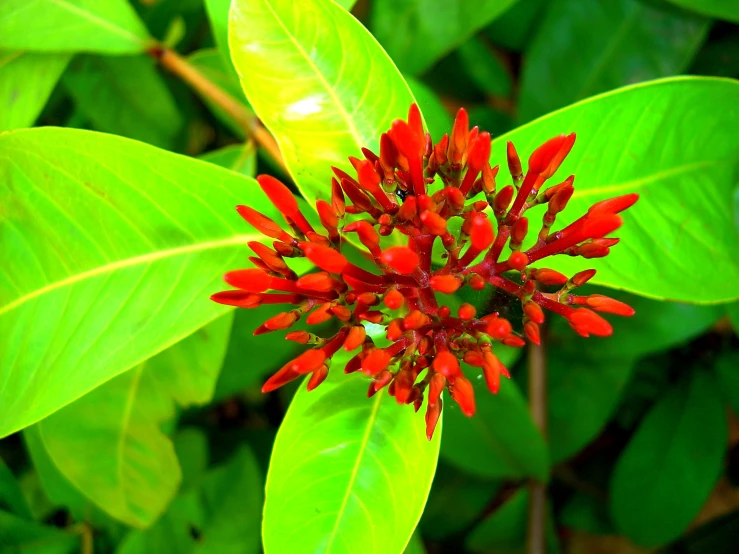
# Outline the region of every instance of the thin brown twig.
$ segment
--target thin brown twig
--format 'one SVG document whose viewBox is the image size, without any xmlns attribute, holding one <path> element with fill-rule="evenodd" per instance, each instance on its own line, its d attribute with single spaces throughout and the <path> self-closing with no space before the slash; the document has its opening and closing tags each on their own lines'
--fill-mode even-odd
<svg viewBox="0 0 739 554">
<path fill-rule="evenodd" d="M 259 122 L 258 118 L 242 104 L 217 85 L 204 76 L 200 71 L 172 49 L 159 46 L 148 52 L 159 60 L 160 64 L 219 106 L 242 128 L 247 136 L 251 138 L 265 150 L 280 166 L 286 169 L 285 164 L 278 145 L 274 138 Z"/>
<path fill-rule="evenodd" d="M 546 440 L 547 434 L 547 402 L 546 379 L 546 359 L 543 345 L 530 344 L 528 351 L 528 379 L 530 411 L 534 422 Z M 545 554 L 547 549 L 546 540 L 546 527 L 547 509 L 546 484 L 532 479 L 529 485 L 529 505 L 527 539 L 527 553 L 532 554 Z"/>
</svg>

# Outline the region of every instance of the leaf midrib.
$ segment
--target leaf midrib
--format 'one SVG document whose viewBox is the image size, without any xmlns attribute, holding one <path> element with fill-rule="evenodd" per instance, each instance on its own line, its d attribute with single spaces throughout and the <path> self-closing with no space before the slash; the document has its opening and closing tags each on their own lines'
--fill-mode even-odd
<svg viewBox="0 0 739 554">
<path fill-rule="evenodd" d="M 0 316 L 40 296 L 85 280 L 126 268 L 146 264 L 181 255 L 185 255 L 206 250 L 216 249 L 236 245 L 241 245 L 252 240 L 259 240 L 259 236 L 252 234 L 238 235 L 222 239 L 197 243 L 158 251 L 119 260 L 72 275 L 58 281 L 53 282 L 22 296 L 0 308 Z"/>
<path fill-rule="evenodd" d="M 377 394 L 374 401 L 371 412 L 367 420 L 367 424 L 358 450 L 355 463 L 350 476 L 342 502 L 336 515 L 336 520 L 324 552 L 330 552 L 331 547 L 336 537 L 339 526 L 344 516 L 353 487 L 356 480 L 361 462 L 364 457 L 368 445 L 371 432 L 377 419 L 377 416 L 381 402 L 382 394 Z"/>
</svg>

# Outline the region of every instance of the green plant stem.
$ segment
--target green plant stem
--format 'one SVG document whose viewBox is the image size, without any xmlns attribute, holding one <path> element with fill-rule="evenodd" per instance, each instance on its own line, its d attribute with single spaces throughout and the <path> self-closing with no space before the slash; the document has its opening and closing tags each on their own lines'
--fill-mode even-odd
<svg viewBox="0 0 739 554">
<path fill-rule="evenodd" d="M 238 125 L 242 127 L 246 135 L 258 144 L 283 168 L 287 171 L 278 145 L 274 138 L 259 122 L 258 118 L 238 101 L 217 85 L 208 79 L 196 68 L 174 50 L 160 46 L 149 51 L 156 58 L 162 66 L 170 71 L 223 109 Z"/>
<path fill-rule="evenodd" d="M 543 345 L 535 345 L 530 343 L 528 351 L 528 388 L 530 409 L 533 421 L 546 439 L 547 433 L 547 402 L 546 379 L 546 359 Z M 547 509 L 546 484 L 532 479 L 529 484 L 529 502 L 527 540 L 527 553 L 532 554 L 546 554 L 546 523 Z"/>
</svg>

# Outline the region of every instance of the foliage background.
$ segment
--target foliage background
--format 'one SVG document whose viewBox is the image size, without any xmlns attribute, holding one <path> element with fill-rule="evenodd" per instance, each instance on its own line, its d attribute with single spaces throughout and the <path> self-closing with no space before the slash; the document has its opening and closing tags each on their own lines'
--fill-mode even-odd
<svg viewBox="0 0 739 554">
<path fill-rule="evenodd" d="M 252 338 L 251 331 L 269 315 L 269 310 L 228 312 L 201 300 L 217 289 L 222 271 L 244 263 L 249 230 L 234 217 L 233 206 L 242 202 L 270 211 L 245 177 L 263 171 L 289 179 L 261 142 L 248 138 L 258 128 L 233 66 L 260 62 L 230 56 L 228 45 L 228 0 L 5 1 L 0 7 L 0 131 L 47 126 L 105 132 L 104 136 L 53 128 L 0 134 L 0 293 L 0 464 L 0 552 L 260 552 L 265 477 L 276 435 L 297 386 L 266 396 L 258 392 L 264 379 L 297 351 L 279 335 Z M 447 131 L 456 108 L 466 106 L 472 122 L 498 136 L 575 102 L 627 85 L 683 74 L 730 78 L 720 83 L 698 80 L 654 85 L 613 96 L 597 118 L 576 121 L 577 108 L 548 117 L 558 125 L 549 134 L 594 128 L 590 166 L 619 170 L 631 144 L 650 140 L 660 157 L 641 161 L 645 170 L 666 166 L 666 175 L 646 193 L 656 199 L 653 213 L 637 222 L 641 241 L 631 247 L 632 261 L 611 270 L 611 285 L 645 294 L 614 293 L 637 309 L 634 319 L 615 322 L 612 339 L 583 341 L 555 320 L 547 330 L 549 425 L 546 440 L 531 422 L 526 402 L 526 358 L 506 352 L 515 379 L 495 397 L 478 394 L 478 415 L 468 421 L 450 404 L 445 409 L 438 468 L 425 509 L 407 552 L 520 552 L 525 548 L 528 479 L 549 480 L 551 552 L 730 552 L 739 531 L 737 295 L 739 207 L 736 78 L 739 74 L 738 3 L 701 0 L 508 0 L 470 1 L 372 0 L 355 4 L 351 12 L 371 31 L 408 82 L 434 138 Z M 391 506 L 402 514 L 422 505 L 434 467 L 389 485 L 368 473 L 376 503 L 366 521 L 342 531 L 353 552 L 401 550 L 407 537 L 369 547 L 367 529 L 392 524 L 381 517 Z M 322 476 L 305 467 L 285 493 L 269 484 L 279 502 L 264 530 L 266 544 L 308 517 L 286 496 Z M 683 210 L 714 234 L 670 258 L 659 246 L 683 221 Z M 394 71 L 366 37 L 346 44 L 367 51 L 349 75 L 354 82 Z M 404 448 L 376 453 L 386 469 L 423 464 L 425 443 L 412 443 L 410 431 L 402 436 Z M 14 293 L 36 290 L 65 277 L 69 268 L 88 271 L 87 278 L 58 293 L 37 296 L 16 310 Z M 315 393 L 294 409 L 292 429 L 310 428 L 322 398 Z M 340 429 L 316 435 L 305 454 L 283 443 L 283 465 L 310 455 L 310 448 L 329 447 Z M 304 69 L 276 56 L 261 61 L 285 68 L 285 93 L 302 98 L 295 75 Z M 147 265 L 104 275 L 93 268 L 144 252 Z M 295 537 L 321 552 L 321 529 L 308 526 Z M 652 129 L 649 117 L 659 104 L 676 116 Z M 299 187 L 312 201 L 325 180 L 304 178 Z M 101 208 L 80 192 L 79 174 L 91 175 L 86 194 L 105 198 Z M 679 133 L 691 133 L 690 149 L 664 147 Z M 512 132 L 514 141 L 530 141 L 537 124 Z M 695 174 L 675 175 L 671 162 L 697 167 Z M 402 416 L 392 403 L 380 412 L 387 421 Z M 355 28 L 338 26 L 337 37 L 357 37 Z M 202 82 L 214 84 L 231 96 L 227 103 Z M 410 509 L 389 498 L 400 489 Z M 379 105 L 388 100 L 379 86 L 373 90 Z M 196 69 L 204 79 L 191 79 L 183 67 Z M 263 119 L 270 109 L 251 102 Z M 198 164 L 163 151 L 203 160 Z M 484 306 L 486 298 L 465 299 Z"/>
</svg>

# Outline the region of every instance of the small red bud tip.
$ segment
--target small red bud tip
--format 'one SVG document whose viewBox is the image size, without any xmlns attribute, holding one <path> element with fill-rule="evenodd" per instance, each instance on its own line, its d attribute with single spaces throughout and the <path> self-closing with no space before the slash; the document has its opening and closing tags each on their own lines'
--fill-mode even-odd
<svg viewBox="0 0 739 554">
<path fill-rule="evenodd" d="M 396 401 L 400 404 L 410 403 L 412 400 L 412 394 L 414 379 L 410 371 L 402 370 L 395 375 L 394 384 Z"/>
<path fill-rule="evenodd" d="M 328 374 L 328 368 L 324 365 L 319 368 L 315 370 L 309 380 L 307 385 L 307 389 L 309 392 L 313 390 L 323 382 L 327 378 Z"/>
<path fill-rule="evenodd" d="M 495 355 L 488 351 L 483 356 L 484 361 L 482 362 L 483 374 L 489 391 L 493 394 L 497 394 L 500 386 L 500 379 L 501 375 L 509 376 L 507 369 L 503 365 Z"/>
<path fill-rule="evenodd" d="M 319 368 L 324 364 L 326 357 L 322 349 L 311 349 L 301 354 L 291 362 L 291 370 L 299 374 L 307 374 Z"/>
<path fill-rule="evenodd" d="M 403 295 L 396 289 L 392 289 L 385 294 L 384 298 L 384 302 L 387 307 L 394 310 L 401 308 L 403 305 L 405 300 Z"/>
<path fill-rule="evenodd" d="M 522 167 L 521 162 L 514 145 L 511 141 L 507 141 L 507 160 L 509 171 L 512 176 L 514 180 L 522 178 Z"/>
<path fill-rule="evenodd" d="M 447 230 L 446 220 L 436 213 L 428 210 L 421 212 L 420 217 L 421 221 L 430 234 L 438 236 L 445 234 Z"/>
<path fill-rule="evenodd" d="M 425 142 L 424 138 L 417 136 L 409 124 L 399 119 L 392 122 L 391 135 L 397 149 L 400 153 L 410 160 L 422 156 Z"/>
<path fill-rule="evenodd" d="M 461 285 L 461 280 L 453 275 L 439 275 L 431 277 L 431 278 L 429 283 L 432 289 L 445 294 L 451 294 L 458 290 Z"/>
<path fill-rule="evenodd" d="M 590 216 L 586 219 L 580 232 L 588 238 L 592 238 L 594 239 L 601 238 L 619 228 L 623 222 L 622 218 L 618 215 L 606 213 L 607 214 L 596 214 L 595 218 L 591 218 Z"/>
<path fill-rule="evenodd" d="M 271 238 L 278 239 L 287 242 L 292 240 L 288 234 L 280 228 L 280 226 L 271 219 L 263 215 L 247 206 L 239 205 L 237 211 L 249 224 L 262 234 Z"/>
<path fill-rule="evenodd" d="M 397 340 L 405 331 L 402 324 L 402 319 L 394 319 L 388 324 L 386 334 L 386 338 L 391 341 Z"/>
<path fill-rule="evenodd" d="M 332 186 L 331 205 L 334 211 L 339 218 L 343 217 L 345 213 L 345 199 L 344 194 L 339 183 L 336 178 L 332 178 Z"/>
<path fill-rule="evenodd" d="M 445 350 L 445 351 L 438 352 L 432 364 L 433 369 L 438 373 L 446 377 L 454 377 L 461 374 L 460 366 L 457 357 L 450 352 Z"/>
<path fill-rule="evenodd" d="M 383 349 L 376 348 L 369 351 L 367 355 L 362 359 L 361 366 L 363 372 L 369 375 L 375 375 L 386 369 L 391 359 L 390 355 Z"/>
<path fill-rule="evenodd" d="M 589 281 L 596 273 L 596 269 L 589 269 L 577 273 L 570 279 L 574 287 L 579 287 L 583 285 Z"/>
<path fill-rule="evenodd" d="M 458 309 L 458 316 L 461 320 L 466 321 L 473 319 L 476 315 L 476 311 L 475 307 L 468 303 L 463 303 Z"/>
<path fill-rule="evenodd" d="M 361 160 L 358 165 L 357 172 L 360 184 L 362 188 L 372 193 L 379 191 L 379 185 L 381 178 L 374 169 L 374 164 L 367 160 Z"/>
<path fill-rule="evenodd" d="M 308 274 L 303 276 L 297 280 L 296 285 L 299 288 L 312 291 L 323 292 L 332 291 L 335 283 L 332 277 L 327 272 L 320 272 L 318 273 Z"/>
<path fill-rule="evenodd" d="M 230 271 L 224 275 L 224 281 L 230 285 L 251 293 L 259 293 L 271 288 L 274 278 L 260 269 L 251 268 L 240 270 Z"/>
<path fill-rule="evenodd" d="M 316 203 L 316 207 L 322 224 L 327 230 L 332 230 L 337 228 L 338 224 L 338 218 L 333 208 L 326 202 L 322 200 L 318 200 Z"/>
<path fill-rule="evenodd" d="M 463 154 L 467 147 L 467 142 L 469 134 L 469 120 L 467 112 L 464 108 L 459 108 L 454 122 L 449 144 L 448 157 L 453 163 L 460 163 Z"/>
<path fill-rule="evenodd" d="M 514 195 L 515 190 L 512 185 L 508 185 L 500 190 L 495 197 L 494 202 L 494 211 L 496 215 L 500 215 L 506 211 L 510 205 Z"/>
<path fill-rule="evenodd" d="M 416 103 L 412 103 L 409 109 L 408 119 L 408 123 L 410 127 L 413 131 L 418 137 L 424 137 L 425 135 L 423 129 L 422 119 L 420 111 Z"/>
<path fill-rule="evenodd" d="M 285 384 L 299 377 L 301 375 L 292 370 L 292 362 L 289 362 L 279 370 L 266 381 L 261 390 L 262 393 L 266 393 L 271 392 L 279 388 Z"/>
<path fill-rule="evenodd" d="M 307 243 L 301 243 L 300 245 L 304 252 L 307 258 L 317 266 L 327 272 L 337 274 L 342 272 L 348 263 L 345 257 L 335 250 L 329 247 Z"/>
<path fill-rule="evenodd" d="M 289 189 L 283 183 L 271 176 L 267 175 L 259 175 L 257 178 L 258 183 L 270 200 L 280 212 L 288 216 L 291 216 L 299 211 L 297 200 Z"/>
<path fill-rule="evenodd" d="M 343 347 L 345 351 L 349 351 L 353 350 L 363 344 L 366 337 L 366 331 L 363 325 L 357 325 L 352 327 L 347 335 L 346 339 L 344 340 Z"/>
<path fill-rule="evenodd" d="M 612 326 L 603 318 L 587 308 L 578 308 L 568 316 L 568 320 L 571 326 L 579 333 L 586 337 L 590 335 L 603 336 L 610 336 L 613 331 Z"/>
<path fill-rule="evenodd" d="M 638 200 L 639 196 L 637 192 L 617 197 L 600 201 L 590 207 L 588 211 L 588 215 L 612 214 L 616 214 L 630 207 Z"/>
<path fill-rule="evenodd" d="M 518 251 L 512 253 L 507 262 L 510 267 L 518 271 L 521 271 L 525 269 L 529 262 L 527 255 L 522 252 Z"/>
<path fill-rule="evenodd" d="M 486 333 L 495 339 L 500 340 L 507 336 L 512 330 L 512 326 L 506 319 L 498 317 L 492 317 L 488 321 Z"/>
<path fill-rule="evenodd" d="M 407 314 L 403 320 L 403 325 L 406 330 L 414 330 L 419 329 L 424 326 L 428 324 L 430 320 L 429 317 L 419 310 L 413 310 L 408 314 Z"/>
<path fill-rule="evenodd" d="M 433 436 L 434 431 L 440 417 L 442 408 L 442 400 L 440 399 L 433 405 L 428 403 L 427 411 L 425 416 L 426 426 L 426 435 L 428 440 L 431 441 Z"/>
<path fill-rule="evenodd" d="M 313 312 L 309 314 L 305 321 L 309 325 L 317 325 L 331 319 L 332 315 L 330 312 L 331 304 L 327 302 L 318 306 Z"/>
<path fill-rule="evenodd" d="M 544 324 L 545 318 L 542 308 L 534 301 L 529 301 L 523 306 L 523 310 L 526 317 L 534 322 L 538 324 Z"/>
<path fill-rule="evenodd" d="M 563 211 L 574 193 L 574 186 L 568 185 L 561 189 L 553 196 L 549 202 L 548 209 L 548 213 L 555 215 Z"/>
<path fill-rule="evenodd" d="M 363 220 L 361 220 L 349 224 L 344 227 L 344 232 L 356 232 L 361 241 L 366 247 L 371 249 L 380 242 L 379 236 L 372 225 Z"/>
<path fill-rule="evenodd" d="M 246 291 L 238 290 L 226 290 L 211 295 L 211 300 L 221 304 L 244 308 L 255 308 L 261 306 L 263 298 L 261 294 L 255 293 L 247 293 Z"/>
<path fill-rule="evenodd" d="M 474 290 L 478 291 L 484 289 L 486 285 L 485 279 L 479 275 L 475 274 L 470 277 L 469 282 L 470 287 Z"/>
<path fill-rule="evenodd" d="M 472 222 L 470 232 L 470 239 L 473 247 L 479 251 L 483 251 L 489 247 L 493 243 L 495 236 L 490 220 L 482 216 L 476 216 Z"/>
<path fill-rule="evenodd" d="M 528 339 L 533 343 L 537 345 L 541 345 L 540 339 L 540 335 L 539 326 L 533 321 L 529 321 L 524 324 L 524 332 Z"/>
<path fill-rule="evenodd" d="M 460 407 L 463 413 L 468 417 L 473 416 L 476 410 L 473 385 L 472 387 L 471 381 L 460 375 L 454 379 L 454 385 L 450 388 L 451 396 Z"/>
<path fill-rule="evenodd" d="M 474 173 L 479 172 L 489 160 L 491 147 L 491 138 L 489 132 L 481 132 L 475 139 L 470 148 L 467 161 L 469 170 L 470 170 Z"/>
<path fill-rule="evenodd" d="M 537 269 L 533 271 L 531 278 L 546 286 L 555 286 L 564 285 L 568 280 L 567 276 L 563 275 L 563 274 L 553 270 L 544 268 L 545 269 Z"/>
<path fill-rule="evenodd" d="M 521 244 L 525 238 L 528 232 L 528 219 L 524 217 L 520 217 L 514 224 L 511 231 L 511 243 Z"/>
<path fill-rule="evenodd" d="M 410 275 L 419 265 L 419 256 L 408 247 L 396 246 L 383 251 L 380 258 L 383 263 L 389 266 L 397 272 L 403 275 Z"/>
<path fill-rule="evenodd" d="M 301 344 L 305 344 L 309 341 L 311 336 L 309 332 L 302 330 L 290 332 L 285 335 L 285 339 L 291 341 Z"/>
<path fill-rule="evenodd" d="M 560 135 L 549 140 L 534 151 L 529 160 L 529 171 L 536 174 L 545 179 L 547 179 L 554 174 L 570 151 L 575 141 L 576 135 L 573 133 L 569 135 Z"/>
<path fill-rule="evenodd" d="M 611 298 L 598 294 L 594 294 L 587 297 L 586 302 L 587 306 L 598 312 L 609 313 L 616 315 L 629 317 L 635 315 L 635 310 L 626 304 Z"/>
</svg>

